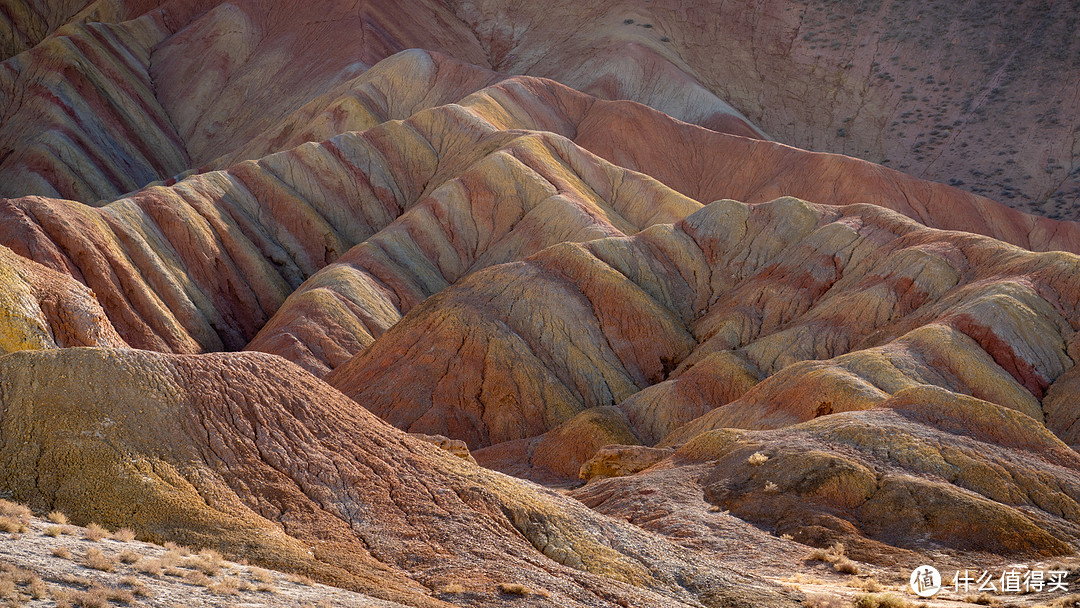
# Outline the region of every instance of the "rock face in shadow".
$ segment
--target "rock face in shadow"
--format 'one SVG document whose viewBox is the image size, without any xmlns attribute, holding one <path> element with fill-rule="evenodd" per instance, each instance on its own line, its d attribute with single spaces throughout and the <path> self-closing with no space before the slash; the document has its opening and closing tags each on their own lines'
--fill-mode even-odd
<svg viewBox="0 0 1080 608">
<path fill-rule="evenodd" d="M 483 469 L 422 440 L 403 435 L 303 370 L 274 356 L 254 353 L 183 356 L 124 350 L 70 348 L 16 353 L 0 358 L 0 488 L 37 508 L 62 508 L 76 521 L 128 526 L 151 537 L 207 546 L 272 566 L 305 572 L 322 580 L 414 606 L 444 606 L 464 599 L 473 605 L 496 605 L 500 600 L 499 582 L 531 588 L 535 605 L 565 606 L 645 604 L 699 606 L 706 596 L 729 606 L 796 605 L 794 598 L 776 586 L 735 573 L 704 553 L 689 551 L 628 524 L 597 515 L 573 499 Z"/>
</svg>

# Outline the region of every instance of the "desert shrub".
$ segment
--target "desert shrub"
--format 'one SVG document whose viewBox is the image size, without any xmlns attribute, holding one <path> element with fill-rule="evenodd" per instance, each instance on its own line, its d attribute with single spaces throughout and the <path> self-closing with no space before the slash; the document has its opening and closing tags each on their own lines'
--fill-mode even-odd
<svg viewBox="0 0 1080 608">
<path fill-rule="evenodd" d="M 110 572 L 114 570 L 116 565 L 114 560 L 105 555 L 100 549 L 92 547 L 87 550 L 82 562 L 85 567 L 106 572 Z"/>
<path fill-rule="evenodd" d="M 531 594 L 531 590 L 527 587 L 523 585 L 515 583 L 501 583 L 499 586 L 500 591 L 507 594 L 523 596 Z"/>
<path fill-rule="evenodd" d="M 747 458 L 747 463 L 753 466 L 759 466 L 763 464 L 769 460 L 768 456 L 760 452 L 756 452 Z"/>
<path fill-rule="evenodd" d="M 95 523 L 91 522 L 86 527 L 83 534 L 84 539 L 96 542 L 104 539 L 109 536 L 109 531 L 105 528 Z"/>
<path fill-rule="evenodd" d="M 842 557 L 834 563 L 834 569 L 838 572 L 845 574 L 857 575 L 861 572 L 859 566 L 853 561 L 846 557 Z"/>
<path fill-rule="evenodd" d="M 850 604 L 846 602 L 840 597 L 834 595 L 818 594 L 811 594 L 806 597 L 804 604 L 805 608 L 849 608 Z"/>
<path fill-rule="evenodd" d="M 892 594 L 879 595 L 873 594 L 864 594 L 855 598 L 853 602 L 854 608 L 911 608 L 911 604 L 899 596 Z"/>
<path fill-rule="evenodd" d="M 8 516 L 0 516 L 0 532 L 11 533 L 16 534 L 26 532 L 28 528 L 25 523 L 16 517 Z"/>
</svg>

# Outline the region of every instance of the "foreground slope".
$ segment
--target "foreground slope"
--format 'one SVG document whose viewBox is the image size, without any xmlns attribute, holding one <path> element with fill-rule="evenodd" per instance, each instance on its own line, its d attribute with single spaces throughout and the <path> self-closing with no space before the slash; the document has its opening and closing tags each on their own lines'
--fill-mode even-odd
<svg viewBox="0 0 1080 608">
<path fill-rule="evenodd" d="M 779 589 L 735 573 L 703 553 L 687 551 L 632 526 L 596 514 L 572 499 L 493 473 L 391 428 L 312 376 L 272 355 L 254 354 L 179 356 L 128 350 L 66 349 L 15 353 L 0 359 L 2 491 L 39 509 L 62 508 L 78 522 L 98 521 L 112 527 L 127 526 L 148 537 L 208 547 L 280 568 L 302 571 L 334 584 L 416 606 L 443 606 L 444 600 L 469 605 L 495 605 L 500 601 L 499 583 L 523 585 L 535 591 L 534 605 L 616 605 L 627 602 L 655 605 L 794 605 Z M 110 377 L 108 384 L 91 382 L 91 378 Z"/>
</svg>

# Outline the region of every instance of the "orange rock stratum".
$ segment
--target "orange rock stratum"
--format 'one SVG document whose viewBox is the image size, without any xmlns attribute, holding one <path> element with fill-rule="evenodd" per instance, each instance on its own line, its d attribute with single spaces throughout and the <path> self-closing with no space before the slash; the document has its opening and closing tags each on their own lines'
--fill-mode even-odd
<svg viewBox="0 0 1080 608">
<path fill-rule="evenodd" d="M 61 510 L 75 523 L 130 528 L 141 539 L 215 549 L 229 558 L 310 577 L 388 606 L 837 606 L 882 584 L 903 595 L 910 567 L 1072 563 L 1080 549 L 1080 227 L 1080 87 L 1076 10 L 1063 3 L 708 1 L 270 0 L 16 0 L 0 3 L 0 494 L 42 515 Z M 1033 607 L 1061 599 L 1036 593 L 991 600 Z M 39 567 L 38 575 L 70 587 L 80 582 Z M 239 604 L 260 605 L 256 591 L 234 589 Z M 29 601 L 16 586 L 0 600 Z"/>
</svg>

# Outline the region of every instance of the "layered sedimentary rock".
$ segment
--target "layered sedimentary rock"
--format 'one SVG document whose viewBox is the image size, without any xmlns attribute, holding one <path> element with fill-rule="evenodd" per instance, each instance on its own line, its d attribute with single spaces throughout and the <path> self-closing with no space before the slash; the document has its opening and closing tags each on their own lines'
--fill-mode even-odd
<svg viewBox="0 0 1080 608">
<path fill-rule="evenodd" d="M 722 4 L 668 0 L 599 2 L 564 0 L 542 5 L 524 0 L 452 0 L 456 13 L 476 31 L 496 70 L 554 78 L 586 92 L 631 95 L 640 87 L 659 92 L 655 107 L 682 120 L 709 126 L 707 98 L 721 98 L 776 140 L 806 149 L 846 154 L 877 162 L 922 178 L 950 183 L 1032 213 L 1076 219 L 1080 190 L 1076 129 L 1080 126 L 1080 55 L 1075 6 L 1068 3 L 967 2 L 930 4 L 914 1 L 821 3 L 798 0 L 765 0 Z M 653 106 L 652 99 L 629 97 Z"/>
<path fill-rule="evenodd" d="M 111 349 L 62 349 L 14 353 L 0 358 L 0 489 L 35 508 L 63 509 L 77 521 L 130 527 L 151 538 L 211 547 L 267 565 L 307 573 L 322 580 L 414 606 L 447 606 L 462 601 L 491 606 L 509 597 L 497 585 L 525 589 L 532 605 L 568 606 L 671 605 L 789 606 L 796 599 L 776 586 L 731 571 L 706 553 L 684 550 L 660 537 L 595 513 L 571 498 L 482 469 L 425 441 L 399 433 L 306 372 L 271 355 L 255 353 L 184 356 Z"/>
<path fill-rule="evenodd" d="M 5 354 L 16 351 L 83 346 L 122 347 L 126 346 L 108 320 L 93 293 L 83 285 L 66 275 L 53 271 L 17 255 L 6 247 L 0 247 L 0 353 Z"/>
<path fill-rule="evenodd" d="M 700 522 L 712 506 L 808 544 L 824 546 L 841 539 L 857 560 L 912 563 L 911 550 L 919 552 L 941 548 L 1013 555 L 1044 556 L 1072 554 L 1078 534 L 1079 462 L 1075 452 L 1025 414 L 1000 405 L 927 386 L 903 389 L 873 409 L 833 414 L 771 432 L 719 429 L 696 435 L 670 457 L 636 476 L 597 480 L 576 491 L 576 496 L 602 513 L 625 518 L 694 546 L 719 548 L 719 538 Z M 673 508 L 674 496 L 704 496 L 704 501 L 682 501 L 682 508 Z"/>
<path fill-rule="evenodd" d="M 986 467 L 1023 478 L 1043 464 L 1013 453 L 990 464 L 978 462 L 974 447 L 960 455 L 899 457 L 887 431 L 873 430 L 882 413 L 838 417 L 843 412 L 916 409 L 930 430 L 907 429 L 924 440 L 932 433 L 962 435 L 995 417 L 1009 421 L 993 434 L 977 436 L 996 450 L 1024 446 L 1061 467 L 1062 480 L 1074 477 L 1072 454 L 1052 432 L 1075 427 L 1074 404 L 1059 396 L 1045 412 L 1042 403 L 1078 357 L 1077 257 L 1066 253 L 1033 253 L 983 237 L 927 229 L 898 214 L 871 205 L 820 207 L 791 198 L 758 205 L 726 201 L 715 202 L 674 225 L 649 227 L 638 235 L 551 247 L 525 260 L 477 272 L 415 308 L 370 348 L 327 376 L 328 381 L 386 420 L 411 431 L 445 434 L 467 440 L 481 462 L 542 481 L 570 480 L 602 444 L 681 445 L 729 429 L 802 429 L 801 422 L 820 419 L 813 432 L 845 434 L 859 421 L 858 450 L 882 449 L 879 466 L 901 466 L 926 476 L 941 458 L 973 477 Z M 1071 509 L 1031 499 L 1047 512 L 1026 520 L 1015 492 L 998 493 L 993 482 L 946 476 L 931 483 L 936 500 L 910 509 L 952 508 L 971 515 L 987 509 L 987 528 L 960 534 L 946 517 L 929 525 L 935 542 L 956 548 L 1020 553 L 1065 551 L 1049 531 L 1060 525 L 1076 527 Z M 896 523 L 880 513 L 854 516 L 839 530 L 880 537 Z M 993 534 L 1021 521 L 1037 533 L 1029 545 Z M 826 475 L 832 461 L 808 461 L 807 470 L 790 477 Z M 1025 491 L 1047 497 L 1055 494 L 1051 475 Z M 872 503 L 880 512 L 899 489 L 888 485 Z M 815 508 L 856 508 L 855 498 L 843 496 Z M 779 526 L 762 507 L 748 519 Z M 884 541 L 910 546 L 921 531 Z M 978 546 L 980 534 L 996 539 Z M 776 503 L 766 492 L 760 505 Z"/>
<path fill-rule="evenodd" d="M 73 516 L 222 551 L 412 605 L 500 605 L 517 588 L 535 605 L 785 606 L 794 598 L 725 567 L 723 555 L 756 560 L 842 539 L 862 560 L 914 560 L 938 550 L 1022 556 L 1063 555 L 1080 545 L 1079 442 L 1080 225 L 1027 215 L 976 195 L 851 157 L 799 150 L 764 136 L 876 159 L 906 150 L 910 137 L 887 134 L 891 117 L 914 127 L 949 117 L 901 166 L 923 176 L 980 166 L 963 149 L 999 150 L 976 115 L 1003 90 L 1027 81 L 1008 69 L 1059 32 L 1060 7 L 1018 9 L 1021 21 L 1044 20 L 964 109 L 905 116 L 885 83 L 883 53 L 910 67 L 908 42 L 883 35 L 875 52 L 810 59 L 806 47 L 831 10 L 857 36 L 919 9 L 906 2 L 785 11 L 792 3 L 756 2 L 705 20 L 702 6 L 666 3 L 381 2 L 156 0 L 41 3 L 25 0 L 0 10 L 0 172 L 0 229 L 0 493 Z M 1070 180 L 1040 152 L 970 185 L 975 193 L 1046 161 L 1046 176 L 1009 190 L 1037 200 L 1062 200 Z M 1054 138 L 1052 153 L 1069 159 L 1067 130 L 1046 113 L 1065 97 L 1050 95 L 1000 115 Z M 936 79 L 960 68 L 927 66 L 927 95 L 949 97 Z M 586 485 L 565 496 L 475 465 L 556 486 Z M 968 7 L 957 21 L 928 8 L 931 23 L 967 23 Z M 767 128 L 758 130 L 726 98 Z"/>
</svg>

